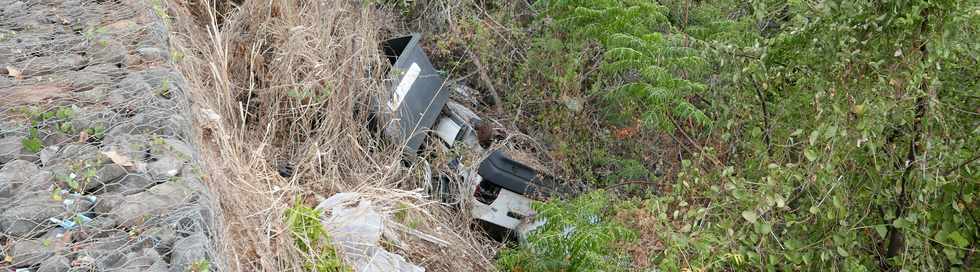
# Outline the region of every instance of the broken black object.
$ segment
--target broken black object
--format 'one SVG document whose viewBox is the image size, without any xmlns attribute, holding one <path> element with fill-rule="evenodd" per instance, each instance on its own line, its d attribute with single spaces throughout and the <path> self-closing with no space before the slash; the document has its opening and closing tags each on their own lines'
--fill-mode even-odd
<svg viewBox="0 0 980 272">
<path fill-rule="evenodd" d="M 523 164 L 508 157 L 501 150 L 496 150 L 486 159 L 481 163 L 477 173 L 486 181 L 518 194 L 524 195 L 533 198 L 546 198 L 556 194 L 566 194 L 570 191 L 560 184 L 556 178 L 539 172 Z"/>
<path fill-rule="evenodd" d="M 286 162 L 282 162 L 284 163 L 280 163 L 277 167 L 277 170 L 280 176 L 285 177 L 287 178 L 292 176 L 294 172 L 294 168 L 291 163 Z"/>
<path fill-rule="evenodd" d="M 453 188 L 452 177 L 445 175 L 440 175 L 433 178 L 432 190 L 431 195 L 436 199 L 442 202 L 447 204 L 451 204 L 458 203 L 459 199 L 458 195 L 459 195 L 458 188 Z"/>
<path fill-rule="evenodd" d="M 501 187 L 491 182 L 481 182 L 476 188 L 473 195 L 477 201 L 486 205 L 490 205 L 498 198 L 500 191 Z"/>
<path fill-rule="evenodd" d="M 391 39 L 383 42 L 382 47 L 385 55 L 391 64 L 391 69 L 388 73 L 391 80 L 387 81 L 390 92 L 388 97 L 376 105 L 379 112 L 392 112 L 391 120 L 379 123 L 387 125 L 382 129 L 384 134 L 397 143 L 405 143 L 404 153 L 413 157 L 418 153 L 418 149 L 422 145 L 426 132 L 432 127 L 447 101 L 449 93 L 448 88 L 443 88 L 445 81 L 434 68 L 420 46 L 421 35 L 416 32 L 408 36 Z"/>
</svg>

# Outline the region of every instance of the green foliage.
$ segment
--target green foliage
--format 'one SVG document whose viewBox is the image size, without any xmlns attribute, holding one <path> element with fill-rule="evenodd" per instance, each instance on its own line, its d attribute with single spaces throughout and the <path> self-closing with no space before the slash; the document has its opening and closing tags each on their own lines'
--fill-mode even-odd
<svg viewBox="0 0 980 272">
<path fill-rule="evenodd" d="M 627 83 L 616 88 L 608 95 L 615 101 L 626 101 L 643 105 L 645 109 L 642 114 L 645 122 L 667 131 L 675 129 L 669 115 L 692 120 L 704 126 L 710 124 L 710 117 L 685 99 L 690 96 L 705 91 L 706 86 L 674 75 L 671 71 L 686 69 L 695 70 L 705 62 L 693 54 L 686 52 L 692 50 L 672 46 L 664 35 L 657 33 L 646 34 L 638 37 L 633 35 L 617 33 L 609 36 L 607 40 L 606 62 L 603 67 L 605 71 L 616 74 L 635 73 L 639 76 L 636 82 Z"/>
<path fill-rule="evenodd" d="M 639 161 L 653 151 L 650 144 L 611 136 L 612 132 L 627 127 L 641 127 L 643 135 L 653 128 L 670 133 L 675 127 L 675 122 L 683 123 L 688 120 L 703 126 L 711 124 L 711 118 L 690 99 L 705 91 L 707 86 L 691 79 L 702 75 L 691 65 L 704 63 L 695 52 L 683 46 L 684 40 L 663 31 L 671 29 L 667 8 L 653 1 L 538 1 L 532 7 L 540 12 L 529 26 L 534 31 L 522 63 L 515 73 L 513 87 L 500 89 L 522 90 L 508 92 L 505 99 L 517 112 L 526 113 L 528 118 L 516 118 L 533 132 L 543 135 L 544 140 L 555 143 L 554 156 L 562 162 L 566 174 L 580 177 L 589 182 L 600 184 L 619 178 L 603 175 L 622 167 L 608 162 Z"/>
<path fill-rule="evenodd" d="M 980 191 L 980 124 L 977 120 L 977 91 L 980 87 L 980 4 L 975 0 L 798 1 L 790 0 L 716 1 L 592 1 L 539 1 L 534 7 L 540 12 L 531 27 L 533 35 L 513 89 L 523 90 L 507 94 L 509 101 L 530 116 L 525 127 L 545 132 L 557 157 L 578 177 L 595 182 L 641 175 L 647 161 L 633 150 L 648 150 L 644 142 L 610 138 L 608 131 L 640 121 L 662 131 L 681 130 L 692 137 L 679 170 L 661 195 L 650 197 L 642 208 L 657 216 L 656 238 L 664 247 L 649 250 L 651 264 L 663 270 L 806 270 L 855 271 L 888 269 L 914 271 L 967 271 L 975 268 L 980 225 L 977 198 Z M 543 259 L 547 247 L 561 248 L 562 240 L 541 240 L 503 255 L 502 267 L 532 269 L 561 261 L 528 264 L 533 256 Z M 564 97 L 585 98 L 587 111 L 577 114 L 560 105 Z M 579 206 L 571 205 L 563 208 L 574 212 Z"/>
<path fill-rule="evenodd" d="M 686 38 L 663 31 L 673 29 L 667 18 L 667 8 L 652 1 L 543 1 L 538 3 L 557 21 L 555 30 L 567 35 L 563 42 L 579 43 L 578 47 L 582 47 L 591 42 L 598 42 L 604 49 L 604 61 L 594 89 L 603 90 L 608 87 L 613 88 L 605 95 L 608 103 L 617 109 L 625 106 L 626 111 L 618 110 L 611 112 L 613 119 L 627 119 L 636 114 L 641 115 L 644 122 L 664 130 L 671 131 L 675 128 L 671 118 L 690 119 L 702 125 L 708 125 L 711 119 L 699 108 L 687 101 L 687 98 L 705 91 L 706 85 L 686 79 L 697 76 L 694 72 L 703 71 L 704 62 L 692 48 L 685 46 Z"/>
<path fill-rule="evenodd" d="M 61 173 L 56 175 L 55 178 L 65 184 L 75 192 L 81 193 L 85 193 L 85 188 L 90 184 L 92 184 L 97 177 L 98 173 L 98 169 L 102 164 L 100 158 L 93 161 L 89 160 L 69 162 L 69 167 L 67 172 Z"/>
<path fill-rule="evenodd" d="M 95 139 L 100 140 L 102 140 L 105 136 L 106 131 L 104 127 L 99 126 L 93 127 L 87 128 L 83 131 Z"/>
<path fill-rule="evenodd" d="M 635 237 L 632 232 L 609 218 L 610 212 L 606 209 L 610 204 L 609 195 L 602 191 L 596 191 L 569 201 L 554 200 L 546 203 L 536 203 L 535 210 L 539 212 L 539 217 L 547 220 L 545 224 L 531 233 L 526 242 L 516 249 L 504 249 L 500 254 L 498 263 L 504 270 L 511 271 L 619 271 L 624 270 L 624 253 L 618 250 L 616 246 L 619 241 L 627 241 Z"/>
<path fill-rule="evenodd" d="M 43 143 L 39 137 L 38 132 L 36 128 L 30 128 L 30 133 L 28 137 L 23 139 L 21 143 L 25 149 L 32 153 L 38 153 L 44 148 Z"/>
<path fill-rule="evenodd" d="M 210 262 L 207 260 L 202 260 L 199 260 L 192 263 L 190 269 L 191 272 L 209 272 L 210 270 Z"/>
<path fill-rule="evenodd" d="M 302 251 L 308 255 L 308 263 L 305 265 L 308 271 L 324 272 L 333 271 L 351 271 L 349 267 L 345 266 L 342 262 L 332 244 L 329 236 L 319 219 L 320 212 L 297 201 L 294 205 L 286 210 L 285 221 L 295 241 L 297 247 Z"/>
<path fill-rule="evenodd" d="M 977 152 L 980 142 L 975 114 L 961 109 L 974 108 L 977 85 L 977 46 L 976 1 L 856 1 L 838 2 L 752 1 L 749 9 L 741 5 L 703 4 L 714 8 L 689 7 L 693 17 L 705 17 L 698 12 L 727 9 L 746 16 L 716 16 L 730 23 L 706 23 L 690 35 L 707 39 L 691 42 L 709 54 L 718 77 L 724 79 L 717 92 L 706 93 L 724 127 L 716 136 L 725 139 L 736 153 L 723 167 L 711 166 L 718 154 L 707 147 L 686 163 L 671 194 L 650 199 L 652 209 L 661 219 L 676 222 L 703 222 L 690 230 L 665 224 L 660 238 L 669 245 L 653 257 L 658 266 L 669 269 L 739 270 L 749 267 L 771 270 L 799 270 L 804 269 L 857 271 L 882 269 L 929 270 L 963 270 L 977 244 L 978 226 L 975 197 L 978 186 Z M 755 30 L 755 42 L 731 38 L 723 32 L 703 31 L 715 24 L 739 29 L 746 25 L 766 26 Z"/>
</svg>

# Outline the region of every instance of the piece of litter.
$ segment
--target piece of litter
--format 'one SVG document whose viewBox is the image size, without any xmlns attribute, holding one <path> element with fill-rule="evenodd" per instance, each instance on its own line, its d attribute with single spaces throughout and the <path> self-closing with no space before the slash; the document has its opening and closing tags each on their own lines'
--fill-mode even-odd
<svg viewBox="0 0 980 272">
<path fill-rule="evenodd" d="M 7 66 L 6 69 L 8 73 L 9 76 L 13 77 L 18 80 L 22 80 L 23 79 L 23 75 L 21 71 L 19 69 L 9 66 Z"/>
<path fill-rule="evenodd" d="M 206 108 L 202 110 L 202 111 L 207 119 L 212 122 L 217 122 L 221 120 L 221 116 L 213 110 L 209 108 Z"/>
<path fill-rule="evenodd" d="M 49 221 L 58 225 L 62 228 L 66 230 L 71 230 L 78 226 L 77 225 L 77 224 L 69 220 L 69 221 L 62 220 L 52 217 L 53 218 L 49 218 Z"/>
<path fill-rule="evenodd" d="M 374 209 L 370 201 L 362 198 L 360 194 L 349 192 L 345 193 L 339 193 L 321 202 L 316 208 L 325 214 L 320 219 L 330 235 L 334 244 L 342 254 L 345 260 L 358 272 L 425 272 L 424 268 L 418 266 L 407 261 L 403 256 L 389 252 L 378 245 L 385 230 L 384 217 Z"/>
<path fill-rule="evenodd" d="M 114 163 L 121 166 L 126 167 L 130 167 L 134 166 L 133 162 L 127 157 L 121 154 L 120 154 L 114 150 L 110 150 L 110 151 L 101 152 L 105 155 Z"/>
<path fill-rule="evenodd" d="M 79 225 L 76 221 L 82 224 L 86 224 L 94 220 L 84 215 L 79 214 L 74 217 L 78 220 L 63 220 L 53 217 L 49 218 L 49 221 L 58 225 L 62 228 L 66 230 L 71 230 L 75 229 Z"/>
</svg>

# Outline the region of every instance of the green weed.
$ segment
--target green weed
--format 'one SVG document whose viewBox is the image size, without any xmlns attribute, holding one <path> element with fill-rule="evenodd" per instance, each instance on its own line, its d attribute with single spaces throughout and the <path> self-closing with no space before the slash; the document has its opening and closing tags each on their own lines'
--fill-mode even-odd
<svg viewBox="0 0 980 272">
<path fill-rule="evenodd" d="M 309 271 L 323 272 L 346 271 L 352 271 L 350 268 L 343 264 L 332 244 L 329 236 L 320 221 L 320 213 L 311 207 L 306 206 L 298 201 L 294 205 L 286 210 L 285 221 L 295 241 L 296 246 L 303 252 L 307 253 L 309 258 L 306 268 Z"/>
</svg>

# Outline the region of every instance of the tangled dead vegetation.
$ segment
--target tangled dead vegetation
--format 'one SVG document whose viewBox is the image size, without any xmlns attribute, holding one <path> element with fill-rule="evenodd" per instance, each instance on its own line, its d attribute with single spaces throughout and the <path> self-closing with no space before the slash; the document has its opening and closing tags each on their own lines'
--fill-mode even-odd
<svg viewBox="0 0 980 272">
<path fill-rule="evenodd" d="M 314 253 L 298 251 L 283 221 L 284 211 L 298 199 L 309 204 L 338 192 L 356 192 L 369 196 L 399 231 L 387 248 L 432 271 L 473 271 L 492 270 L 492 257 L 499 245 L 472 231 L 469 218 L 430 198 L 416 188 L 424 187 L 423 170 L 415 166 L 403 167 L 398 150 L 375 140 L 366 127 L 366 102 L 382 90 L 382 59 L 379 55 L 379 41 L 400 31 L 389 27 L 382 10 L 354 1 L 246 1 L 242 3 L 172 0 L 169 4 L 173 19 L 173 47 L 184 56 L 177 66 L 189 83 L 204 161 L 208 164 L 206 183 L 217 196 L 225 219 L 223 246 L 228 255 L 229 269 L 235 271 L 300 271 Z M 287 168 L 293 173 L 284 177 L 277 173 Z M 412 222 L 398 222 L 397 218 L 410 218 Z"/>
</svg>

